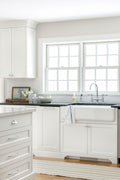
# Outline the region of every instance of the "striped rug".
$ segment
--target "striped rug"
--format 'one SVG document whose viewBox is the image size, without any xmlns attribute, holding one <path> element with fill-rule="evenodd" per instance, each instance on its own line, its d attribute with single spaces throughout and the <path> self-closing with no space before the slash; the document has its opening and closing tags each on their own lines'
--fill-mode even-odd
<svg viewBox="0 0 120 180">
<path fill-rule="evenodd" d="M 53 161 L 43 160 L 33 160 L 33 169 L 35 173 L 38 173 L 52 175 L 56 175 L 69 177 L 80 178 L 91 180 L 120 180 L 120 168 L 115 167 L 111 167 L 95 165 L 90 165 L 74 163 L 64 162 Z"/>
</svg>

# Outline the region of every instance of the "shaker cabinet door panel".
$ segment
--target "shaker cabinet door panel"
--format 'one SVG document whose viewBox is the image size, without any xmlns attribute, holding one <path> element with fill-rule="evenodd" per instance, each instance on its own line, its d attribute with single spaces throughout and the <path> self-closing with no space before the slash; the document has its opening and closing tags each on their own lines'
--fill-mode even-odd
<svg viewBox="0 0 120 180">
<path fill-rule="evenodd" d="M 0 77 L 7 77 L 11 75 L 11 33 L 10 29 L 0 29 Z"/>
</svg>

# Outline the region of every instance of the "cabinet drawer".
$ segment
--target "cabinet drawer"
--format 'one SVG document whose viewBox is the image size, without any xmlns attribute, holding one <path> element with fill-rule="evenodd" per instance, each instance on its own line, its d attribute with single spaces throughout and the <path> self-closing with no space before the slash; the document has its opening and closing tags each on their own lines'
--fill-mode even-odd
<svg viewBox="0 0 120 180">
<path fill-rule="evenodd" d="M 6 162 L 11 161 L 15 159 L 15 158 L 19 158 L 24 156 L 24 157 L 30 154 L 31 152 L 31 147 L 30 142 L 27 142 L 27 143 L 20 145 L 14 146 L 16 147 L 10 147 L 12 148 L 0 150 L 0 163 L 8 163 Z"/>
<path fill-rule="evenodd" d="M 25 127 L 27 128 L 21 128 L 17 130 L 12 130 L 8 131 L 0 132 L 0 147 L 5 145 L 13 143 L 17 141 L 22 141 L 24 139 L 30 138 L 31 134 L 31 128 L 29 127 Z"/>
<path fill-rule="evenodd" d="M 25 126 L 31 125 L 32 119 L 32 115 L 30 114 L 24 114 L 22 115 L 18 115 L 6 117 L 1 117 L 0 120 L 0 131 L 3 131 L 17 128 Z"/>
<path fill-rule="evenodd" d="M 5 167 L 0 169 L 0 180 L 18 180 L 18 179 L 23 177 L 28 174 L 31 173 L 31 160 L 29 159 L 25 160 L 24 160 L 20 162 L 10 165 L 9 165 Z"/>
</svg>

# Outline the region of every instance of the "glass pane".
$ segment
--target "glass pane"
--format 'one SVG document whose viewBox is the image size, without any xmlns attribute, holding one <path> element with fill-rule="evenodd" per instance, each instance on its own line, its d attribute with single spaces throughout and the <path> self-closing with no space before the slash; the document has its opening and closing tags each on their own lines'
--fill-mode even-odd
<svg viewBox="0 0 120 180">
<path fill-rule="evenodd" d="M 97 69 L 96 72 L 96 79 L 99 80 L 105 80 L 106 78 L 106 70 L 104 69 Z"/>
<path fill-rule="evenodd" d="M 59 91 L 67 91 L 67 81 L 59 81 Z"/>
<path fill-rule="evenodd" d="M 106 91 L 106 81 L 97 81 L 96 83 L 98 86 L 98 90 L 101 91 Z"/>
<path fill-rule="evenodd" d="M 55 70 L 49 70 L 48 73 L 48 79 L 51 80 L 57 80 L 57 71 Z"/>
<path fill-rule="evenodd" d="M 69 81 L 69 91 L 77 91 L 78 89 L 77 81 Z"/>
<path fill-rule="evenodd" d="M 70 57 L 70 67 L 78 67 L 78 57 Z"/>
<path fill-rule="evenodd" d="M 96 45 L 94 44 L 88 44 L 84 47 L 86 47 L 86 55 L 96 55 Z"/>
<path fill-rule="evenodd" d="M 118 91 L 118 85 L 117 81 L 108 81 L 108 91 Z"/>
<path fill-rule="evenodd" d="M 58 73 L 59 80 L 67 80 L 67 70 L 59 70 Z"/>
<path fill-rule="evenodd" d="M 48 84 L 48 91 L 57 91 L 57 81 L 49 81 Z"/>
<path fill-rule="evenodd" d="M 98 56 L 97 59 L 97 66 L 106 66 L 107 64 L 107 60 L 106 56 Z"/>
<path fill-rule="evenodd" d="M 118 70 L 116 69 L 108 69 L 108 79 L 111 80 L 115 79 L 116 81 L 118 78 Z"/>
<path fill-rule="evenodd" d="M 58 58 L 49 58 L 49 67 L 58 67 Z"/>
<path fill-rule="evenodd" d="M 60 58 L 60 67 L 68 67 L 68 58 L 67 57 L 64 57 Z"/>
<path fill-rule="evenodd" d="M 95 91 L 95 86 L 93 85 L 91 89 L 90 90 L 90 86 L 93 82 L 94 83 L 94 81 L 86 81 L 85 84 L 85 91 Z"/>
<path fill-rule="evenodd" d="M 78 78 L 78 71 L 76 70 L 69 70 L 69 80 L 77 80 Z"/>
<path fill-rule="evenodd" d="M 60 56 L 68 56 L 68 46 L 64 45 L 59 47 L 60 52 Z"/>
<path fill-rule="evenodd" d="M 98 44 L 97 45 L 97 55 L 102 55 L 107 54 L 107 45 L 102 43 Z"/>
<path fill-rule="evenodd" d="M 70 56 L 78 56 L 79 54 L 79 46 L 77 45 L 70 45 Z"/>
<path fill-rule="evenodd" d="M 88 80 L 94 80 L 95 78 L 95 70 L 87 69 L 89 70 L 85 70 L 85 79 Z"/>
<path fill-rule="evenodd" d="M 58 56 L 58 47 L 56 46 L 49 46 L 48 49 L 48 55 L 51 56 Z"/>
<path fill-rule="evenodd" d="M 96 56 L 86 56 L 86 65 L 87 67 L 96 66 Z"/>
<path fill-rule="evenodd" d="M 112 57 L 112 55 L 108 57 L 108 66 L 118 66 L 118 56 L 114 56 L 114 54 Z"/>
<path fill-rule="evenodd" d="M 111 54 L 118 54 L 118 43 L 109 43 L 108 46 L 108 53 Z"/>
</svg>

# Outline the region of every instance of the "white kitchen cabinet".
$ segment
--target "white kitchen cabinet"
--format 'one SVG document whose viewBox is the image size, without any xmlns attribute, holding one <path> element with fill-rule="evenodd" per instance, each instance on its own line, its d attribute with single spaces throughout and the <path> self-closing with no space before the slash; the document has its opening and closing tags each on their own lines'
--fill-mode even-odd
<svg viewBox="0 0 120 180">
<path fill-rule="evenodd" d="M 59 151 L 59 107 L 36 107 L 36 111 L 33 116 L 34 121 L 33 122 L 33 150 L 34 154 L 39 153 L 42 151 L 57 152 Z"/>
<path fill-rule="evenodd" d="M 88 125 L 88 154 L 94 156 L 103 158 L 107 157 L 114 161 L 114 160 L 117 156 L 117 126 L 115 125 Z"/>
<path fill-rule="evenodd" d="M 85 126 L 81 125 L 72 125 L 68 124 L 70 125 L 65 124 L 67 125 L 62 125 L 61 130 L 62 130 L 61 135 L 61 152 L 70 154 L 71 153 L 76 154 L 76 152 L 79 156 L 82 152 L 82 154 L 86 154 L 87 152 L 87 128 Z"/>
<path fill-rule="evenodd" d="M 0 65 L 1 63 L 0 70 L 0 77 L 5 78 L 35 78 L 36 76 L 36 34 L 35 29 L 24 27 L 15 27 L 17 28 L 12 28 L 0 29 Z"/>
<path fill-rule="evenodd" d="M 0 77 L 7 77 L 11 75 L 11 70 L 12 72 L 11 65 L 11 32 L 10 28 L 6 29 L 0 29 Z"/>
</svg>

